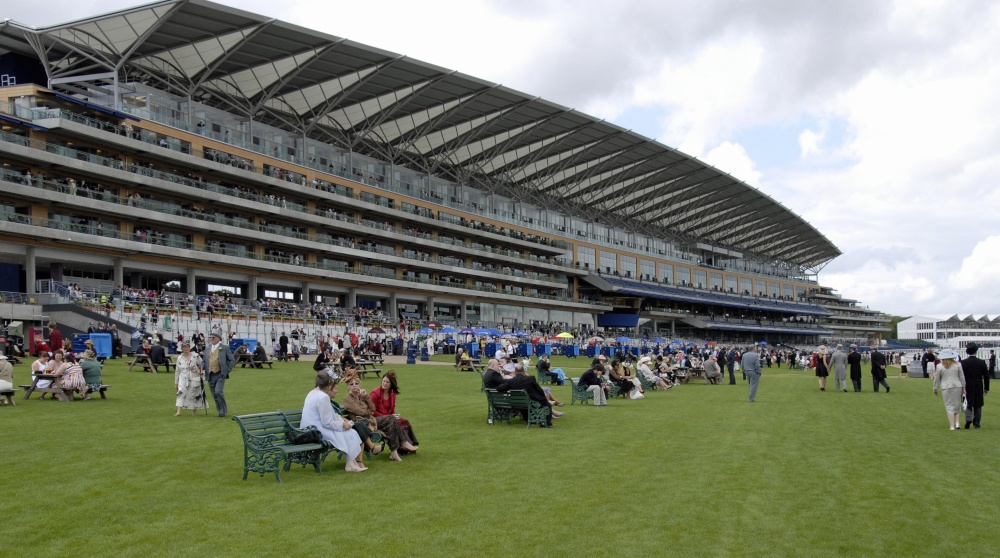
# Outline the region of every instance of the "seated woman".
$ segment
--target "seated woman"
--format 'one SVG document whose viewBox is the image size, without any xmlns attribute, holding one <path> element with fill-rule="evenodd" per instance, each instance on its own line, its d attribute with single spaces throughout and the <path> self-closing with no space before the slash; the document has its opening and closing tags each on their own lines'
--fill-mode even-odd
<svg viewBox="0 0 1000 558">
<path fill-rule="evenodd" d="M 611 370 L 609 373 L 610 381 L 618 387 L 621 394 L 628 394 L 635 389 L 641 390 L 641 384 L 638 380 L 631 376 L 629 368 L 623 367 L 621 362 L 616 359 L 611 363 Z"/>
<path fill-rule="evenodd" d="M 403 449 L 409 452 L 414 452 L 418 449 L 410 443 L 407 437 L 403 434 L 397 418 L 391 415 L 379 417 L 374 417 L 374 403 L 369 399 L 366 391 L 360 387 L 361 380 L 353 370 L 348 370 L 345 374 L 344 378 L 349 387 L 349 392 L 345 397 L 344 408 L 356 422 L 369 422 L 369 428 L 376 429 L 384 433 L 391 451 L 390 459 L 396 461 L 402 461 L 398 450 Z"/>
<path fill-rule="evenodd" d="M 63 354 L 64 362 L 52 373 L 60 377 L 57 381 L 60 388 L 85 395 L 87 387 L 82 368 L 75 358 L 72 354 Z M 75 398 L 74 394 L 70 393 L 70 398 Z"/>
<path fill-rule="evenodd" d="M 49 373 L 49 367 L 48 367 L 50 360 L 48 352 L 43 352 L 38 355 L 38 359 L 33 362 L 31 366 L 32 374 L 32 381 L 34 382 L 37 374 L 44 373 Z M 51 380 L 39 380 L 35 386 L 39 388 L 48 388 L 51 384 Z M 46 394 L 42 393 L 39 399 L 44 399 Z"/>
<path fill-rule="evenodd" d="M 304 428 L 314 426 L 320 431 L 324 440 L 347 455 L 346 472 L 360 472 L 368 470 L 361 461 L 361 439 L 357 432 L 352 429 L 352 422 L 335 413 L 331 402 L 338 392 L 337 384 L 338 380 L 324 372 L 316 375 L 315 388 L 308 393 L 304 401 L 300 426 Z"/>
<path fill-rule="evenodd" d="M 398 417 L 395 413 L 395 407 L 396 397 L 399 392 L 397 377 L 395 370 L 390 370 L 383 376 L 381 386 L 370 392 L 369 397 L 374 405 L 374 410 L 373 414 L 376 418 L 391 415 L 397 418 L 400 426 L 412 445 L 417 447 L 419 444 L 413 432 L 411 424 L 407 419 Z"/>
<path fill-rule="evenodd" d="M 102 370 L 95 353 L 92 349 L 86 349 L 80 356 L 80 364 L 85 383 L 85 387 L 81 392 L 84 396 L 84 400 L 90 400 L 90 392 L 99 392 L 102 383 L 101 380 Z"/>
<path fill-rule="evenodd" d="M 355 358 L 352 353 L 352 349 L 348 348 L 345 348 L 340 356 L 340 361 L 341 369 L 345 371 L 349 369 L 357 369 L 357 362 Z"/>
<path fill-rule="evenodd" d="M 8 360 L 7 356 L 3 354 L 0 354 L 0 390 L 11 390 L 13 387 L 13 365 Z M 0 404 L 6 404 L 6 400 L 2 400 Z"/>
<path fill-rule="evenodd" d="M 550 360 L 548 355 L 543 354 L 536 365 L 537 370 L 541 373 L 549 375 L 553 384 L 558 385 L 565 385 L 565 372 L 560 368 L 552 369 Z"/>
<path fill-rule="evenodd" d="M 637 369 L 637 374 L 641 376 L 648 381 L 654 382 L 660 389 L 665 390 L 669 389 L 673 386 L 669 384 L 662 377 L 652 372 L 648 365 L 651 360 L 649 356 L 644 356 L 639 361 Z"/>
</svg>

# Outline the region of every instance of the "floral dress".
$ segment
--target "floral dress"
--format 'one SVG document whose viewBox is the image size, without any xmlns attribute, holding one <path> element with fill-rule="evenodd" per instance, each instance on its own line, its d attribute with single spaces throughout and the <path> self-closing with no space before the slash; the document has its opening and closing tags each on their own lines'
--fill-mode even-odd
<svg viewBox="0 0 1000 558">
<path fill-rule="evenodd" d="M 192 353 L 190 357 L 186 357 L 182 354 L 178 357 L 175 368 L 175 382 L 177 386 L 177 393 L 176 406 L 181 408 L 195 410 L 207 408 L 207 402 L 205 398 L 204 376 L 198 372 L 201 370 L 201 358 L 197 355 Z"/>
</svg>

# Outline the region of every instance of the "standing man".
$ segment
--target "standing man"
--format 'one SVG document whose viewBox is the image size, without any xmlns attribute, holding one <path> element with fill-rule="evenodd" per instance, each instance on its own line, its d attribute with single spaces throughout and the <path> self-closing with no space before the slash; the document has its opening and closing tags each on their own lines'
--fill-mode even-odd
<svg viewBox="0 0 1000 558">
<path fill-rule="evenodd" d="M 850 348 L 850 352 L 847 356 L 847 361 L 850 367 L 850 376 L 855 392 L 861 392 L 861 378 L 862 374 L 861 363 L 862 359 L 860 353 L 857 352 L 857 345 L 851 343 Z"/>
<path fill-rule="evenodd" d="M 224 384 L 235 363 L 233 355 L 228 346 L 223 343 L 220 331 L 213 330 L 210 336 L 211 344 L 208 357 L 206 360 L 209 373 L 209 382 L 218 412 L 218 417 L 226 417 L 228 409 L 224 395 Z"/>
<path fill-rule="evenodd" d="M 927 348 L 921 358 L 921 366 L 924 378 L 930 377 L 928 369 L 928 363 L 931 363 L 931 373 L 933 370 L 933 364 L 935 360 L 935 357 L 930 348 Z"/>
<path fill-rule="evenodd" d="M 734 372 L 734 367 L 737 360 L 737 354 L 736 347 L 734 346 L 729 349 L 727 356 L 727 365 L 729 376 L 729 385 L 735 385 L 736 383 Z"/>
<path fill-rule="evenodd" d="M 996 378 L 996 356 L 994 350 L 990 350 L 989 354 L 988 363 L 988 372 L 991 377 Z"/>
<path fill-rule="evenodd" d="M 757 345 L 754 345 L 742 355 L 741 367 L 744 374 L 749 383 L 749 402 L 754 402 L 760 377 L 762 371 Z"/>
<path fill-rule="evenodd" d="M 962 368 L 966 381 L 966 389 L 967 407 L 965 413 L 966 417 L 965 428 L 969 429 L 971 424 L 978 429 L 981 425 L 981 414 L 985 395 L 988 394 L 990 378 L 986 362 L 976 356 L 979 348 L 975 343 L 969 343 L 966 348 L 967 358 L 961 361 Z"/>
<path fill-rule="evenodd" d="M 842 351 L 843 345 L 839 343 L 830 359 L 830 364 L 834 371 L 836 386 L 836 391 L 840 391 L 847 392 L 847 375 L 848 355 Z"/>
<path fill-rule="evenodd" d="M 289 340 L 284 331 L 282 331 L 280 336 L 278 340 L 279 348 L 279 355 L 276 356 L 279 361 L 287 361 L 288 349 L 288 344 Z"/>
<path fill-rule="evenodd" d="M 886 359 L 884 354 L 880 352 L 876 348 L 871 351 L 871 372 L 873 381 L 874 391 L 878 393 L 880 384 L 886 388 L 886 393 L 889 393 L 890 388 L 886 381 Z"/>
</svg>

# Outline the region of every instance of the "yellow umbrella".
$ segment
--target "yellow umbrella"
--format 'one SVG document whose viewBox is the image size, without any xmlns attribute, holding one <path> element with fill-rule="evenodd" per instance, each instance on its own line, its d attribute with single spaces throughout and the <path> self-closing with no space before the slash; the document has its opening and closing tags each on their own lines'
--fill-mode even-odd
<svg viewBox="0 0 1000 558">
<path fill-rule="evenodd" d="M 563 332 L 555 336 L 556 338 L 563 339 L 573 339 L 574 337 L 573 335 L 567 332 Z"/>
</svg>

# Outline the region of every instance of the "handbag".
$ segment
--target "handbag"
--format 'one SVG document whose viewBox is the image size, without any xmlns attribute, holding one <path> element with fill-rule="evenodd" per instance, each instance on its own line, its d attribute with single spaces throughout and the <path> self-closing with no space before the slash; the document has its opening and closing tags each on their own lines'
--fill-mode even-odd
<svg viewBox="0 0 1000 558">
<path fill-rule="evenodd" d="M 322 435 L 315 426 L 309 426 L 302 429 L 289 428 L 286 432 L 286 438 L 292 445 L 317 444 L 322 442 Z"/>
</svg>

